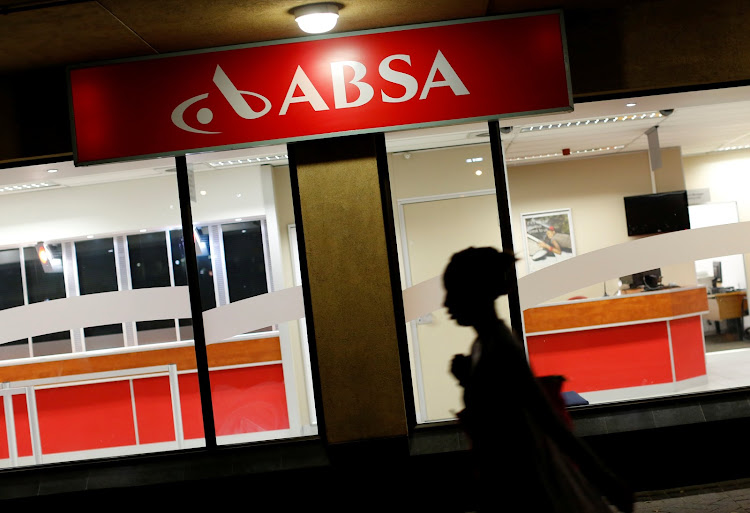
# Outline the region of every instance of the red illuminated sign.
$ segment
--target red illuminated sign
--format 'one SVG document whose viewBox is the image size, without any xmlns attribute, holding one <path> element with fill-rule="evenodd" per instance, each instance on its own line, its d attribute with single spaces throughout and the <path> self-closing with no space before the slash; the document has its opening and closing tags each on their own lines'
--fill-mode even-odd
<svg viewBox="0 0 750 513">
<path fill-rule="evenodd" d="M 455 123 L 462 120 L 492 119 L 514 114 L 568 110 L 572 107 L 560 13 L 542 15 L 479 19 L 455 23 L 389 29 L 384 31 L 224 49 L 207 52 L 168 56 L 71 69 L 69 75 L 77 163 L 98 162 L 325 137 L 340 134 Z"/>
</svg>

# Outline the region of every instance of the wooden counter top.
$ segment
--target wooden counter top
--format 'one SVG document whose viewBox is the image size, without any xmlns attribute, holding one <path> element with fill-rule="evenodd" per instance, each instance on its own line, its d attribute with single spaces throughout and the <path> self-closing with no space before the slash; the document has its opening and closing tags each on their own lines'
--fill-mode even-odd
<svg viewBox="0 0 750 513">
<path fill-rule="evenodd" d="M 77 353 L 56 361 L 34 362 L 27 362 L 13 366 L 13 361 L 8 361 L 9 365 L 0 366 L 0 382 L 12 382 L 126 369 L 172 364 L 176 364 L 179 371 L 196 369 L 195 351 L 193 345 L 177 347 L 166 347 L 152 350 L 124 351 L 114 354 L 98 355 L 94 352 L 88 353 Z M 279 338 L 275 336 L 261 339 L 240 340 L 208 345 L 207 350 L 210 368 L 281 360 L 281 354 Z"/>
<path fill-rule="evenodd" d="M 652 321 L 708 312 L 708 301 L 705 287 L 680 287 L 656 291 L 592 299 L 574 300 L 531 308 L 524 311 L 524 327 L 527 334 L 591 328 L 603 326 Z"/>
</svg>

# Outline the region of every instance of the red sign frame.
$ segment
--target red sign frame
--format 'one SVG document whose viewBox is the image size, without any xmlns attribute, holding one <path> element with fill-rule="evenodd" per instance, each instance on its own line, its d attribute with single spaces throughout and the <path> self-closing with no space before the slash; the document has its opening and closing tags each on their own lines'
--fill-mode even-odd
<svg viewBox="0 0 750 513">
<path fill-rule="evenodd" d="M 69 68 L 68 77 L 76 165 L 253 146 L 349 134 L 441 125 L 526 114 L 572 110 L 572 103 L 562 13 L 553 11 L 541 14 L 483 18 L 243 46 Z"/>
</svg>

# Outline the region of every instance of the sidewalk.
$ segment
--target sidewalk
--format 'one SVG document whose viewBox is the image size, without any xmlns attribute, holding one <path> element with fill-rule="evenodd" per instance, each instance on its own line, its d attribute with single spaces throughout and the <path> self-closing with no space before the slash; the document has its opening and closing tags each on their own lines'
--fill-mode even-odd
<svg viewBox="0 0 750 513">
<path fill-rule="evenodd" d="M 750 479 L 738 480 L 649 492 L 636 493 L 636 500 L 635 513 L 696 513 L 700 512 L 711 513 L 731 513 L 750 512 Z"/>
</svg>

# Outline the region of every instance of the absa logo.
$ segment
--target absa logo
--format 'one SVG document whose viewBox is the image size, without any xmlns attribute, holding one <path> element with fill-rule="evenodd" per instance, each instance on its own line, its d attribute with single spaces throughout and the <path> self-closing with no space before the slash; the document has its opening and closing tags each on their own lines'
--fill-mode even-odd
<svg viewBox="0 0 750 513">
<path fill-rule="evenodd" d="M 244 119 L 257 119 L 268 113 L 271 108 L 271 103 L 266 97 L 254 92 L 238 90 L 218 64 L 213 77 L 213 82 L 236 113 Z M 205 93 L 193 97 L 179 104 L 172 113 L 171 118 L 173 124 L 185 131 L 201 134 L 218 134 L 222 132 L 204 131 L 189 125 L 184 118 L 185 111 L 194 104 L 207 98 L 209 93 Z M 205 125 L 213 121 L 213 112 L 205 107 L 198 110 L 196 117 L 199 123 Z M 253 110 L 243 97 L 243 95 L 252 96 L 262 100 L 264 107 L 261 111 L 257 112 Z"/>
<path fill-rule="evenodd" d="M 379 98 L 382 103 L 387 104 L 407 102 L 415 98 L 419 101 L 427 99 L 431 90 L 444 87 L 450 88 L 454 96 L 470 95 L 469 91 L 442 52 L 438 50 L 427 75 L 422 82 L 420 93 L 420 81 L 413 75 L 393 68 L 392 64 L 399 61 L 411 67 L 411 56 L 406 54 L 396 54 L 387 56 L 378 64 L 378 74 L 381 86 Z M 375 87 L 366 81 L 367 69 L 363 63 L 356 61 L 338 61 L 330 63 L 330 77 L 333 94 L 333 108 L 337 110 L 364 106 L 377 97 Z M 255 92 L 238 90 L 218 64 L 212 80 L 237 115 L 246 120 L 257 119 L 267 114 L 273 107 L 269 99 Z M 330 110 L 329 106 L 301 66 L 297 66 L 295 73 L 289 85 L 278 115 L 285 116 L 291 104 L 308 103 L 315 112 Z M 174 125 L 183 130 L 199 134 L 218 134 L 222 132 L 202 130 L 188 124 L 184 118 L 185 112 L 193 105 L 207 98 L 210 93 L 204 93 L 185 100 L 176 107 L 170 116 Z M 196 116 L 198 122 L 203 125 L 207 125 L 213 120 L 214 114 L 209 108 L 205 107 L 198 110 Z M 243 97 L 252 96 L 262 101 L 263 109 L 256 112 Z M 403 91 L 401 96 L 391 96 L 381 87 L 388 87 L 388 84 L 399 86 Z M 347 85 L 351 85 L 350 92 L 356 91 L 357 97 L 351 100 L 347 91 Z M 352 77 L 347 80 L 345 68 L 350 68 Z"/>
</svg>

